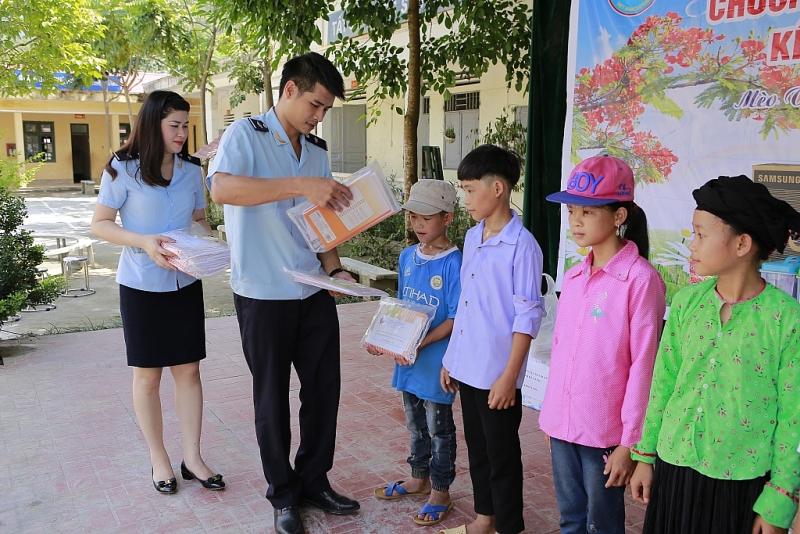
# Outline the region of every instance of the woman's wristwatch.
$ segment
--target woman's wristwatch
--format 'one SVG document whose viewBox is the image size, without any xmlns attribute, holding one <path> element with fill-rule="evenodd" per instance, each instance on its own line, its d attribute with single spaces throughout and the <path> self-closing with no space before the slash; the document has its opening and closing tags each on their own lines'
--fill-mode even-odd
<svg viewBox="0 0 800 534">
<path fill-rule="evenodd" d="M 329 277 L 333 277 L 337 274 L 345 271 L 344 269 L 340 267 L 341 268 L 336 268 L 331 271 L 328 275 Z"/>
</svg>

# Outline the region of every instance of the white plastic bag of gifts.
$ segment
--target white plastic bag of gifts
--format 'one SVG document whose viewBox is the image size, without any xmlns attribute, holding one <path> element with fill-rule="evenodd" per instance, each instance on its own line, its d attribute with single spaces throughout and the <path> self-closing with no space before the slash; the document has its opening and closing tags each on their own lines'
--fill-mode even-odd
<svg viewBox="0 0 800 534">
<path fill-rule="evenodd" d="M 522 388 L 523 405 L 540 411 L 550 370 L 550 358 L 558 301 L 555 289 L 555 282 L 551 276 L 545 273 L 543 275 L 547 282 L 547 291 L 543 296 L 545 313 L 537 336 L 531 343 L 524 382 Z"/>
<path fill-rule="evenodd" d="M 392 356 L 397 359 L 404 359 L 411 364 L 415 362 L 418 348 L 428 331 L 436 311 L 436 307 L 389 297 L 381 297 L 378 310 L 361 341 L 361 346 Z"/>
</svg>

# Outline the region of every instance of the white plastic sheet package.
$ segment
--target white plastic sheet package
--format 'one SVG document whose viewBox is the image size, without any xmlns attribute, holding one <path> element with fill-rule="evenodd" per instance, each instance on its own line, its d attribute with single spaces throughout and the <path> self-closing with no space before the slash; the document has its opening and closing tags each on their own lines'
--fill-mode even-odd
<svg viewBox="0 0 800 534">
<path fill-rule="evenodd" d="M 199 279 L 206 278 L 230 268 L 230 252 L 228 246 L 213 237 L 191 235 L 181 230 L 174 230 L 159 234 L 175 240 L 174 244 L 162 242 L 162 247 L 174 253 L 176 257 L 168 258 L 169 262 L 178 269 Z"/>
<path fill-rule="evenodd" d="M 361 297 L 370 297 L 375 296 L 382 297 L 389 295 L 382 290 L 370 287 L 348 280 L 330 277 L 325 275 L 291 270 L 284 267 L 283 271 L 292 276 L 293 280 L 300 283 L 352 296 Z"/>
<path fill-rule="evenodd" d="M 425 305 L 390 297 L 382 297 L 378 309 L 361 341 L 361 345 L 397 358 L 403 358 L 412 365 L 416 360 L 418 348 L 428 331 L 435 315 L 436 310 L 434 306 Z"/>
<path fill-rule="evenodd" d="M 287 214 L 301 232 L 306 242 L 312 250 L 318 253 L 326 252 L 375 225 L 381 221 L 400 211 L 400 207 L 392 192 L 391 188 L 385 178 L 377 160 L 347 177 L 343 182 L 354 195 L 348 206 L 339 212 L 312 204 L 307 200 L 288 210 Z"/>
</svg>

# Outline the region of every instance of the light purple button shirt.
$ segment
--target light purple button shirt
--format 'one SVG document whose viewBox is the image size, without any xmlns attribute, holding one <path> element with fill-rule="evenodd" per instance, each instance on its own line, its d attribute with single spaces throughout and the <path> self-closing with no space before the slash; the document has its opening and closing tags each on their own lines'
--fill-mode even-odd
<svg viewBox="0 0 800 534">
<path fill-rule="evenodd" d="M 541 249 L 532 234 L 524 228 L 518 216 L 513 211 L 513 217 L 499 234 L 482 243 L 484 221 L 468 231 L 465 239 L 461 272 L 462 291 L 449 344 L 443 360 L 443 365 L 454 379 L 479 389 L 489 390 L 501 376 L 509 360 L 514 332 L 523 333 L 535 337 L 538 332 L 543 312 L 541 300 L 541 286 L 543 259 Z M 516 384 L 516 388 L 521 388 L 527 365 L 523 362 Z"/>
</svg>

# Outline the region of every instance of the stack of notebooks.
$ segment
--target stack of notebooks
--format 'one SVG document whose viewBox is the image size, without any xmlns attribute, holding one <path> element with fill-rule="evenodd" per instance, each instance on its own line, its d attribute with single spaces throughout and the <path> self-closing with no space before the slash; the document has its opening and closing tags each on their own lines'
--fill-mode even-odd
<svg viewBox="0 0 800 534">
<path fill-rule="evenodd" d="M 230 268 L 230 252 L 227 246 L 212 238 L 204 238 L 188 234 L 179 230 L 175 230 L 159 234 L 175 240 L 174 243 L 162 243 L 162 247 L 174 253 L 176 257 L 168 258 L 169 262 L 178 269 L 197 278 L 203 278 L 211 276 Z"/>
<path fill-rule="evenodd" d="M 354 195 L 348 206 L 339 212 L 312 204 L 306 201 L 290 209 L 287 213 L 300 230 L 306 242 L 313 251 L 321 253 L 332 249 L 399 211 L 400 207 L 376 160 L 349 177 L 343 182 Z"/>
</svg>

